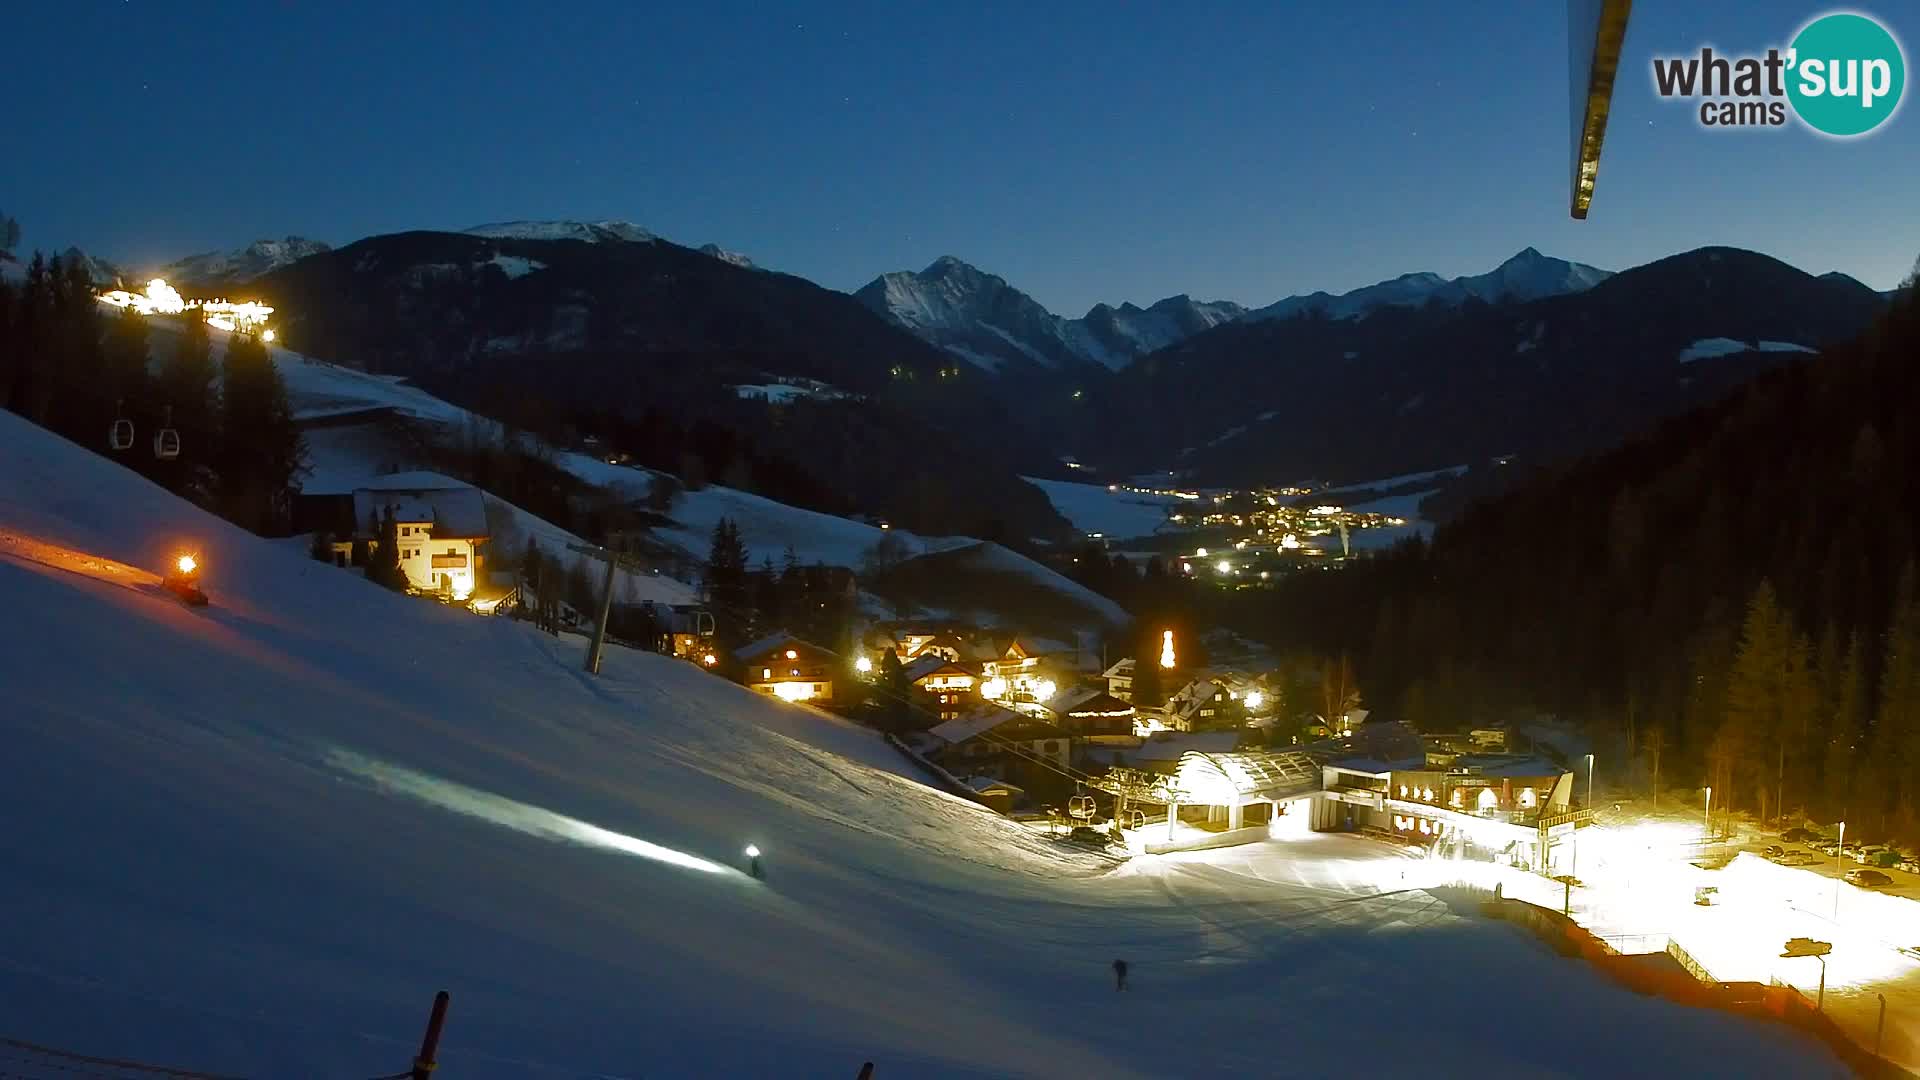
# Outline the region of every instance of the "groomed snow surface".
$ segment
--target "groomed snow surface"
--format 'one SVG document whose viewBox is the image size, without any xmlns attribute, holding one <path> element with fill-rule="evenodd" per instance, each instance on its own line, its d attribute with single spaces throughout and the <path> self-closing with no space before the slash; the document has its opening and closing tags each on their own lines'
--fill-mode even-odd
<svg viewBox="0 0 1920 1080">
<path fill-rule="evenodd" d="M 850 1076 L 865 1059 L 889 1077 L 1516 1074 L 1574 1076 L 1828 1076 L 1838 1065 L 1787 1031 L 1632 996 L 1504 925 L 1461 917 L 1397 877 L 1409 863 L 1361 839 L 1323 837 L 1125 865 L 1064 851 L 1009 822 L 921 785 L 878 737 L 826 716 L 757 696 L 676 661 L 613 649 L 599 679 L 579 672 L 580 642 L 394 595 L 228 526 L 90 453 L 0 413 L 0 529 L 93 558 L 56 569 L 21 548 L 0 549 L 0 736 L 9 768 L 0 790 L 0 994 L 5 1035 L 92 1053 L 262 1078 L 384 1076 L 406 1066 L 433 990 L 453 992 L 441 1077 Z M 100 559 L 153 569 L 181 545 L 199 551 L 213 606 L 191 611 Z M 738 871 L 746 842 L 766 851 L 764 883 Z M 1131 960 L 1133 989 L 1117 997 L 1107 964 Z"/>
</svg>

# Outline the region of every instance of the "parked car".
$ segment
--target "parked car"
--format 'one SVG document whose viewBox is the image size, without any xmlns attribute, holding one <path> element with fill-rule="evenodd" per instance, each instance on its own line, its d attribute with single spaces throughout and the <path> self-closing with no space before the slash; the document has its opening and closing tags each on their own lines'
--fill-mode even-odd
<svg viewBox="0 0 1920 1080">
<path fill-rule="evenodd" d="M 1892 880 L 1888 875 L 1877 870 L 1867 869 L 1858 869 L 1849 871 L 1845 875 L 1846 881 L 1857 886 L 1868 888 L 1875 888 L 1884 887 L 1891 884 Z"/>
<path fill-rule="evenodd" d="M 1909 873 L 1920 874 L 1920 859 L 1909 857 L 1901 860 L 1897 863 L 1897 868 Z"/>
<path fill-rule="evenodd" d="M 1831 840 L 1825 840 L 1813 845 L 1815 849 L 1822 854 L 1830 857 L 1835 855 L 1839 850 L 1839 845 L 1835 842 Z"/>
<path fill-rule="evenodd" d="M 1811 865 L 1818 861 L 1815 856 L 1802 851 L 1795 850 L 1788 853 L 1776 861 L 1779 866 L 1795 867 Z"/>
<path fill-rule="evenodd" d="M 1778 845 L 1768 845 L 1763 850 L 1761 854 L 1765 858 L 1772 860 L 1777 860 L 1785 854 L 1785 849 Z"/>
<path fill-rule="evenodd" d="M 1883 849 L 1876 847 L 1863 847 L 1852 852 L 1853 861 L 1863 865 L 1876 865 L 1880 854 Z"/>
<path fill-rule="evenodd" d="M 1787 830 L 1782 835 L 1781 839 L 1788 843 L 1815 843 L 1825 838 L 1811 830 L 1800 827 L 1796 827 Z"/>
</svg>

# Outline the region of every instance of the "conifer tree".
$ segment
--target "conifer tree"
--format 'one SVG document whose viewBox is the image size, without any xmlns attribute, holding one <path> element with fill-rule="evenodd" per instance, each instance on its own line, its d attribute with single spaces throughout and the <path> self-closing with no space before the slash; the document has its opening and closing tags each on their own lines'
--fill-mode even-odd
<svg viewBox="0 0 1920 1080">
<path fill-rule="evenodd" d="M 390 511 L 381 516 L 376 547 L 370 556 L 370 563 L 366 571 L 367 579 L 393 591 L 405 592 L 411 584 L 401 564 L 397 525 Z"/>
<path fill-rule="evenodd" d="M 264 345 L 252 336 L 235 333 L 229 338 L 223 365 L 219 467 L 220 486 L 229 519 L 256 532 L 267 532 L 277 524 L 302 465 L 303 449 L 299 430 L 294 422 L 283 382 Z"/>
<path fill-rule="evenodd" d="M 211 341 L 202 310 L 192 307 L 183 314 L 183 330 L 173 350 L 167 355 L 153 384 L 156 403 L 171 411 L 173 425 L 181 434 L 181 454 L 168 486 L 184 493 L 198 488 L 201 471 L 213 467 L 219 440 L 217 370 L 213 359 Z"/>
<path fill-rule="evenodd" d="M 704 577 L 707 600 L 716 617 L 716 632 L 729 651 L 744 643 L 751 631 L 747 579 L 747 553 L 732 520 L 724 517 L 714 527 Z"/>
<path fill-rule="evenodd" d="M 1910 562 L 1902 573 L 1886 638 L 1886 651 L 1881 671 L 1876 729 L 1884 734 L 1879 752 L 1892 755 L 1885 764 L 1891 768 L 1894 785 L 1880 795 L 1893 803 L 1898 826 L 1909 830 L 1920 823 L 1920 595 L 1916 595 L 1915 567 Z"/>
<path fill-rule="evenodd" d="M 1857 633 L 1850 641 L 1835 677 L 1830 681 L 1827 710 L 1830 722 L 1827 735 L 1823 771 L 1824 803 L 1828 819 L 1844 819 L 1850 808 L 1852 786 L 1867 775 L 1867 770 L 1857 768 L 1859 756 L 1865 749 L 1865 723 L 1868 711 L 1864 649 Z"/>
</svg>

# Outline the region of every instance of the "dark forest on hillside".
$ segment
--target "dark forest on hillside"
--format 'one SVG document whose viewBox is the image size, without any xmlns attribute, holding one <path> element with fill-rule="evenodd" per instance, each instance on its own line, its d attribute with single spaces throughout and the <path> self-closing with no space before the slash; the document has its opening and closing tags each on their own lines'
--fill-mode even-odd
<svg viewBox="0 0 1920 1080">
<path fill-rule="evenodd" d="M 1558 714 L 1624 740 L 1640 785 L 1713 785 L 1716 798 L 1767 817 L 1798 809 L 1822 821 L 1841 818 L 1883 836 L 1920 837 L 1920 471 L 1920 300 L 1911 284 L 1859 339 L 1765 374 L 1716 405 L 1671 420 L 1628 445 L 1550 473 L 1497 500 L 1476 504 L 1427 544 L 1410 544 L 1337 574 L 1301 575 L 1241 613 L 1283 646 L 1354 655 L 1371 705 L 1423 729 L 1446 730 L 1479 720 Z"/>
</svg>

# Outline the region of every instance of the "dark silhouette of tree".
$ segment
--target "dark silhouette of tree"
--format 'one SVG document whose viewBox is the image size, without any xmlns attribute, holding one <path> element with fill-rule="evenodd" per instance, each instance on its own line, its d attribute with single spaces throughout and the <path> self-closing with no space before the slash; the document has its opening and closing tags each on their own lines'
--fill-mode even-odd
<svg viewBox="0 0 1920 1080">
<path fill-rule="evenodd" d="M 366 573 L 368 580 L 396 592 L 405 592 L 411 584 L 401 564 L 400 545 L 397 526 L 392 513 L 388 511 L 380 515 L 379 531 Z"/>
</svg>

